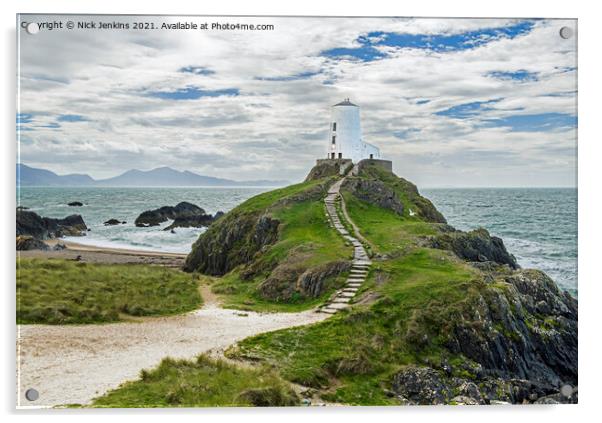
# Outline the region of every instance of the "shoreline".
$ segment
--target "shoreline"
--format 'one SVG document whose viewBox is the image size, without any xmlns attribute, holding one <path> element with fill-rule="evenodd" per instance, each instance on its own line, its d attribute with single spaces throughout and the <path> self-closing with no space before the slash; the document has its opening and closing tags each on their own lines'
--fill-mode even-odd
<svg viewBox="0 0 602 423">
<path fill-rule="evenodd" d="M 110 247 L 101 246 L 78 243 L 73 241 L 68 241 L 60 238 L 56 239 L 44 240 L 45 243 L 51 247 L 51 248 L 60 243 L 65 245 L 70 250 L 90 252 L 101 252 L 106 253 L 128 255 L 160 257 L 177 257 L 184 258 L 189 254 L 183 253 L 178 253 L 157 251 Z"/>
<path fill-rule="evenodd" d="M 43 240 L 52 249 L 48 250 L 33 250 L 17 251 L 17 261 L 21 258 L 53 259 L 74 260 L 83 262 L 105 264 L 144 264 L 159 265 L 174 268 L 181 268 L 188 254 L 129 249 L 124 249 L 109 247 L 105 247 L 88 245 L 62 239 Z M 60 250 L 53 250 L 52 248 L 59 243 L 64 244 L 67 248 Z"/>
</svg>

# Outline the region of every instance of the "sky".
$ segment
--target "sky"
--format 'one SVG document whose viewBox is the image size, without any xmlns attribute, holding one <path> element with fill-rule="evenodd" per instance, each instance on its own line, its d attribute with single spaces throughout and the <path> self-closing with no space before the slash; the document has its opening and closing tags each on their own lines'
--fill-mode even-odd
<svg viewBox="0 0 602 423">
<path fill-rule="evenodd" d="M 33 36 L 19 29 L 17 132 L 20 162 L 60 173 L 86 173 L 95 178 L 111 177 L 133 168 L 144 170 L 165 166 L 211 176 L 240 180 L 267 179 L 302 181 L 317 159 L 326 157 L 331 106 L 347 97 L 360 106 L 364 140 L 381 148 L 382 157 L 392 161 L 395 173 L 423 187 L 520 186 L 576 186 L 577 108 L 577 36 L 564 40 L 558 33 L 565 25 L 577 32 L 576 20 L 503 19 L 344 18 L 63 16 L 21 15 L 22 22 L 63 22 L 63 29 L 43 29 Z M 160 29 L 162 22 L 269 24 L 275 28 L 265 31 Z M 65 29 L 66 20 L 129 23 L 130 30 Z M 133 22 L 154 22 L 156 30 L 132 30 Z"/>
</svg>

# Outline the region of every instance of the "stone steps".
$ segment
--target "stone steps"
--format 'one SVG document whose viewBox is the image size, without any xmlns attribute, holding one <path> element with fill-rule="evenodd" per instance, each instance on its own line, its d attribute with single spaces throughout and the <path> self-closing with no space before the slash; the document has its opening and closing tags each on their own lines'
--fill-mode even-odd
<svg viewBox="0 0 602 423">
<path fill-rule="evenodd" d="M 354 248 L 352 266 L 344 287 L 338 290 L 329 301 L 317 311 L 329 314 L 333 314 L 342 309 L 347 308 L 352 300 L 367 277 L 371 263 L 364 247 L 362 243 L 348 232 L 337 212 L 336 208 L 336 204 L 339 198 L 339 189 L 344 180 L 343 178 L 330 187 L 324 201 L 326 208 L 326 215 L 329 219 L 331 227 L 337 230 Z"/>
</svg>

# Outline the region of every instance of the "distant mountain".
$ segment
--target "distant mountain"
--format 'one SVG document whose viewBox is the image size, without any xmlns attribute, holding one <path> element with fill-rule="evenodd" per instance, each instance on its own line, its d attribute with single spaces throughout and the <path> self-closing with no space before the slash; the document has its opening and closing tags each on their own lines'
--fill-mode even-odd
<svg viewBox="0 0 602 423">
<path fill-rule="evenodd" d="M 33 168 L 23 164 L 17 164 L 17 184 L 24 186 L 83 186 L 92 185 L 96 182 L 89 175 L 79 174 L 57 175 L 56 173 L 42 169 Z"/>
<path fill-rule="evenodd" d="M 23 164 L 17 164 L 17 184 L 24 186 L 106 186 L 110 187 L 125 186 L 150 187 L 157 186 L 275 186 L 289 185 L 289 181 L 274 180 L 240 181 L 218 178 L 196 174 L 192 172 L 175 170 L 168 167 L 162 167 L 147 171 L 143 171 L 135 169 L 127 171 L 118 176 L 100 180 L 95 180 L 88 175 L 75 174 L 59 175 L 47 170 L 33 168 Z"/>
</svg>

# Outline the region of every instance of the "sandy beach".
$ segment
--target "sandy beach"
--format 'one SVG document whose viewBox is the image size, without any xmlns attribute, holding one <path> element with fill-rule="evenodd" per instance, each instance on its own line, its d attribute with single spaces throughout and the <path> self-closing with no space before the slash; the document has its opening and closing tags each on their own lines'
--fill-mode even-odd
<svg viewBox="0 0 602 423">
<path fill-rule="evenodd" d="M 85 325 L 18 325 L 17 332 L 18 407 L 47 407 L 71 404 L 89 404 L 93 398 L 119 386 L 122 382 L 137 379 L 140 370 L 155 367 L 164 357 L 193 358 L 202 353 L 219 351 L 248 336 L 283 328 L 303 325 L 323 320 L 329 316 L 311 310 L 298 313 L 256 313 L 222 309 L 208 286 L 201 286 L 201 292 L 206 304 L 200 309 L 183 315 L 153 318 L 142 318 L 132 322 Z M 24 257 L 76 259 L 78 255 L 82 261 L 108 263 L 145 263 L 170 266 L 180 266 L 186 255 L 142 251 L 110 249 L 66 243 L 68 249 L 57 251 L 24 251 L 19 253 Z M 23 395 L 28 388 L 35 388 L 40 394 L 37 401 L 27 401 Z"/>
</svg>

